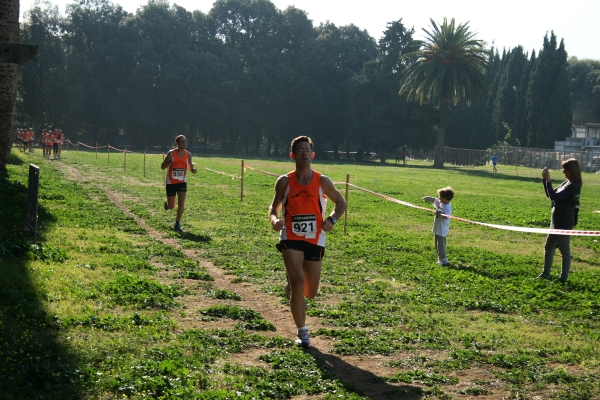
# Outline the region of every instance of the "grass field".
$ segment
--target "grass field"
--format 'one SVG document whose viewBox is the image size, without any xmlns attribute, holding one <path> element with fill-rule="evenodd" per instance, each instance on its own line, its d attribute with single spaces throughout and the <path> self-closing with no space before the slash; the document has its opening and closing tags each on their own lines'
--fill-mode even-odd
<svg viewBox="0 0 600 400">
<path fill-rule="evenodd" d="M 437 398 L 442 399 L 600 399 L 600 245 L 595 237 L 572 237 L 573 264 L 568 284 L 558 284 L 561 256 L 557 253 L 551 281 L 533 279 L 542 271 L 544 236 L 491 229 L 452 220 L 447 244 L 451 267 L 438 267 L 431 229 L 434 214 L 405 206 L 350 188 L 346 234 L 341 219 L 327 239 L 320 294 L 308 303 L 312 348 L 306 352 L 293 347 L 294 327 L 284 295 L 284 267 L 267 216 L 276 178 L 247 169 L 244 179 L 244 199 L 240 201 L 240 179 L 241 160 L 236 158 L 194 156 L 199 172 L 189 176 L 182 236 L 172 230 L 175 214 L 164 210 L 164 172 L 160 170 L 161 155 L 146 155 L 146 177 L 142 154 L 127 154 L 126 162 L 120 153 L 63 152 L 63 160 L 43 160 L 40 150 L 26 155 L 12 151 L 8 173 L 0 176 L 0 275 L 0 399 L 30 399 L 188 398 L 193 399 L 397 399 Z M 341 183 L 349 173 L 352 184 L 420 206 L 420 199 L 449 184 L 456 190 L 453 214 L 464 219 L 506 225 L 547 228 L 550 221 L 549 201 L 544 197 L 539 171 L 499 165 L 499 173 L 491 174 L 491 167 L 431 169 L 428 163 L 411 160 L 408 166 L 314 161 L 313 168 Z M 40 166 L 39 219 L 43 243 L 30 244 L 31 232 L 22 232 L 26 211 L 28 163 Z M 578 230 L 600 230 L 600 176 L 585 173 Z M 290 160 L 250 158 L 246 165 L 281 175 L 294 167 Z M 554 183 L 563 180 L 561 171 L 551 171 Z"/>
</svg>

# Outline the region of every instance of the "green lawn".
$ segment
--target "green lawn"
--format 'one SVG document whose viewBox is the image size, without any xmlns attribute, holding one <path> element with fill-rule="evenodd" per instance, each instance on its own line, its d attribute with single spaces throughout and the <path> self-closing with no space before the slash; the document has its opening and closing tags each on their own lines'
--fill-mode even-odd
<svg viewBox="0 0 600 400">
<path fill-rule="evenodd" d="M 75 152 L 72 148 L 58 161 L 43 160 L 40 150 L 27 155 L 12 153 L 8 174 L 0 176 L 0 337 L 2 398 L 196 398 L 200 399 L 301 398 L 368 398 L 366 387 L 328 364 L 379 365 L 378 369 L 364 371 L 380 390 L 377 397 L 436 398 L 543 398 L 596 399 L 600 397 L 600 247 L 595 237 L 572 237 L 573 266 L 568 284 L 558 284 L 561 256 L 557 254 L 551 282 L 532 279 L 542 270 L 544 236 L 491 229 L 453 220 L 448 238 L 449 267 L 438 267 L 431 230 L 433 214 L 350 188 L 346 235 L 342 218 L 328 237 L 320 295 L 309 303 L 309 315 L 321 323 L 311 334 L 329 345 L 307 353 L 292 347 L 292 331 L 282 331 L 261 313 L 260 303 L 250 309 L 235 305 L 244 284 L 284 304 L 284 267 L 267 216 L 276 178 L 247 169 L 244 179 L 244 199 L 240 201 L 240 180 L 225 174 L 241 176 L 241 159 L 195 155 L 199 174 L 189 174 L 183 236 L 173 232 L 174 213 L 164 211 L 164 174 L 160 169 L 161 155 L 146 155 L 146 177 L 142 154 L 128 154 L 124 170 L 122 153 Z M 456 217 L 496 224 L 543 228 L 549 227 L 550 208 L 540 183 L 540 171 L 499 165 L 498 174 L 491 174 L 491 167 L 431 169 L 426 162 L 410 161 L 408 166 L 352 163 L 314 160 L 313 168 L 342 183 L 348 173 L 352 184 L 419 206 L 421 198 L 449 184 L 457 191 L 452 203 Z M 39 218 L 43 243 L 30 246 L 31 233 L 21 232 L 25 218 L 29 161 L 40 166 Z M 585 173 L 578 229 L 600 231 L 600 176 Z M 282 174 L 294 168 L 290 160 L 251 158 L 245 164 L 261 170 Z M 234 287 L 221 288 L 190 251 L 224 270 Z M 165 236 L 157 239 L 112 202 L 109 193 L 152 230 Z M 192 310 L 183 299 L 202 299 L 203 310 Z M 561 171 L 551 171 L 555 183 L 563 181 Z M 204 322 L 201 328 L 185 321 L 191 319 Z"/>
</svg>

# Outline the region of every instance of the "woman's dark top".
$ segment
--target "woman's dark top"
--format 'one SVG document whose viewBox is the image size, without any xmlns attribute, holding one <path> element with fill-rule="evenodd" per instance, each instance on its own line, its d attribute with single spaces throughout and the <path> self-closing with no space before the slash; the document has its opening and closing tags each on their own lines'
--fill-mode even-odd
<svg viewBox="0 0 600 400">
<path fill-rule="evenodd" d="M 575 224 L 575 209 L 578 208 L 581 189 L 581 184 L 572 182 L 568 180 L 565 181 L 555 189 L 553 189 L 551 183 L 543 179 L 542 179 L 547 197 L 551 199 L 552 203 L 552 217 L 550 229 L 559 229 L 572 230 Z"/>
</svg>

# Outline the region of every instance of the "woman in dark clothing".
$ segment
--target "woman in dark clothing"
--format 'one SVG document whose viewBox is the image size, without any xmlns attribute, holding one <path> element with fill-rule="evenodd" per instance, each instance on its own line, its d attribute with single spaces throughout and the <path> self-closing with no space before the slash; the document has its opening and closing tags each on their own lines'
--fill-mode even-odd
<svg viewBox="0 0 600 400">
<path fill-rule="evenodd" d="M 549 171 L 545 168 L 542 172 L 542 180 L 545 190 L 546 195 L 552 202 L 552 215 L 550 229 L 572 230 L 577 222 L 577 215 L 579 207 L 579 201 L 582 184 L 581 171 L 579 163 L 576 159 L 572 158 L 561 163 L 566 180 L 559 186 L 555 189 L 552 188 Z M 562 254 L 562 269 L 560 280 L 563 283 L 567 281 L 571 263 L 570 242 L 570 235 L 563 235 L 549 234 L 546 240 L 545 249 L 544 270 L 537 278 L 549 279 L 555 251 L 557 246 Z"/>
</svg>

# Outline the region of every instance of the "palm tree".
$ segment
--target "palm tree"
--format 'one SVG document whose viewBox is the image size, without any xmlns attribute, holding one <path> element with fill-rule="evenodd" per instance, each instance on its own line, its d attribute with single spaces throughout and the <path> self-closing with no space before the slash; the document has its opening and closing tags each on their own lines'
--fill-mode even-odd
<svg viewBox="0 0 600 400">
<path fill-rule="evenodd" d="M 3 62 L 0 58 L 0 171 L 6 170 L 6 158 L 12 144 L 12 135 L 16 120 L 17 68 L 17 64 Z M 0 44 L 5 43 L 17 43 L 19 38 L 19 0 L 0 0 Z"/>
<path fill-rule="evenodd" d="M 439 123 L 434 162 L 434 168 L 443 168 L 443 153 L 445 138 L 445 133 L 451 101 L 455 104 L 465 100 L 469 107 L 474 96 L 484 99 L 487 95 L 488 89 L 484 74 L 489 67 L 490 51 L 485 49 L 483 41 L 475 39 L 476 33 L 471 32 L 467 22 L 456 26 L 453 18 L 449 24 L 446 17 L 440 27 L 431 18 L 432 30 L 422 29 L 426 34 L 425 40 L 416 42 L 420 49 L 402 57 L 417 60 L 406 68 L 400 82 L 400 94 L 406 94 L 409 100 L 418 100 L 421 105 L 429 101 L 435 101 L 439 107 Z"/>
</svg>

